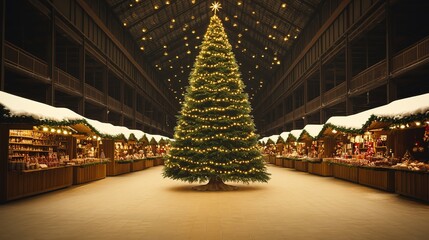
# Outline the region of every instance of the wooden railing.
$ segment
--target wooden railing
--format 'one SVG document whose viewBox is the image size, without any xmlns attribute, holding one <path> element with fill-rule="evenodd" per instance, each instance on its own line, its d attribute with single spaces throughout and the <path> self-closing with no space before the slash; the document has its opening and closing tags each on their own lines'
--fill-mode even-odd
<svg viewBox="0 0 429 240">
<path fill-rule="evenodd" d="M 302 106 L 294 110 L 294 116 L 297 117 L 301 117 L 305 115 L 305 105 Z"/>
<path fill-rule="evenodd" d="M 281 117 L 276 120 L 271 124 L 270 125 L 274 127 L 278 127 L 278 126 L 283 124 L 284 119 L 285 118 Z"/>
<path fill-rule="evenodd" d="M 136 112 L 136 117 L 135 115 L 136 119 L 136 120 L 140 120 L 143 121 L 143 114 L 137 111 Z"/>
<path fill-rule="evenodd" d="M 81 90 L 81 84 L 79 80 L 73 76 L 69 74 L 58 68 L 55 68 L 53 79 L 55 83 L 67 89 L 80 92 Z"/>
<path fill-rule="evenodd" d="M 116 110 L 120 112 L 121 112 L 122 108 L 122 106 L 121 102 L 109 96 L 107 100 L 107 104 L 109 108 Z"/>
<path fill-rule="evenodd" d="M 130 107 L 126 105 L 124 105 L 123 108 L 123 112 L 130 117 L 133 117 L 134 113 L 134 112 L 133 108 Z"/>
<path fill-rule="evenodd" d="M 5 62 L 35 74 L 47 78 L 48 76 L 48 67 L 47 63 L 41 60 L 22 49 L 21 49 L 14 45 L 8 42 L 6 42 L 4 46 L 5 56 Z"/>
<path fill-rule="evenodd" d="M 355 90 L 367 85 L 377 82 L 382 81 L 387 78 L 387 70 L 386 61 L 384 60 L 380 62 L 379 62 L 372 66 L 366 69 L 351 79 L 350 90 Z"/>
<path fill-rule="evenodd" d="M 339 85 L 335 87 L 324 93 L 324 104 L 328 104 L 337 100 L 346 95 L 346 82 L 344 82 Z"/>
<path fill-rule="evenodd" d="M 93 100 L 97 102 L 103 103 L 105 102 L 104 100 L 103 93 L 95 88 L 89 85 L 85 85 L 85 93 L 86 97 Z"/>
<path fill-rule="evenodd" d="M 288 121 L 292 121 L 293 119 L 293 111 L 285 115 L 285 121 L 287 122 Z"/>
<path fill-rule="evenodd" d="M 429 57 L 429 37 L 427 37 L 427 38 L 406 49 L 405 49 L 394 56 L 392 60 L 392 72 L 395 73 L 403 69 L 419 62 Z"/>
<path fill-rule="evenodd" d="M 319 109 L 320 105 L 320 97 L 317 97 L 308 102 L 307 103 L 306 108 L 307 106 L 307 112 L 311 112 L 317 109 Z"/>
</svg>

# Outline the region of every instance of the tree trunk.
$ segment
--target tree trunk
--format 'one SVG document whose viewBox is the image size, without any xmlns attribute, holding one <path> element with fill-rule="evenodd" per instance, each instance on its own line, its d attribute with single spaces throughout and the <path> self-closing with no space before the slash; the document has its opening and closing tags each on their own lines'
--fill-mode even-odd
<svg viewBox="0 0 429 240">
<path fill-rule="evenodd" d="M 196 186 L 192 188 L 193 190 L 202 191 L 230 191 L 237 190 L 238 188 L 238 187 L 225 184 L 219 177 L 212 177 L 206 185 Z"/>
</svg>

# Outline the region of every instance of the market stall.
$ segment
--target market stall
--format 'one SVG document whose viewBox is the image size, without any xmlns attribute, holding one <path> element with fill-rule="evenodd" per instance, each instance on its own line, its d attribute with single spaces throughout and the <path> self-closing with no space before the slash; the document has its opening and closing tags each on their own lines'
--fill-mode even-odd
<svg viewBox="0 0 429 240">
<path fill-rule="evenodd" d="M 54 107 L 16 96 L 4 92 L 0 92 L 0 104 L 1 108 L 0 123 L 0 201 L 7 201 L 66 187 L 72 185 L 73 181 L 73 168 L 65 163 L 70 159 L 71 135 L 76 132 L 69 126 L 83 121 L 81 116 L 67 109 Z"/>
<path fill-rule="evenodd" d="M 273 136 L 269 137 L 268 137 L 266 142 L 264 150 L 264 154 L 268 160 L 268 163 L 275 164 L 276 149 L 275 142 L 271 139 L 272 137 Z"/>
<path fill-rule="evenodd" d="M 383 128 L 383 131 L 387 132 L 386 151 L 385 157 L 383 161 L 390 169 L 394 169 L 395 179 L 394 189 L 396 193 L 406 196 L 425 201 L 429 201 L 429 103 L 429 93 L 395 101 L 378 109 L 367 123 L 367 129 L 371 130 Z"/>
<path fill-rule="evenodd" d="M 280 133 L 278 141 L 277 139 L 278 144 L 276 145 L 280 145 L 280 149 L 281 149 L 278 153 L 276 157 L 276 165 L 284 167 L 290 167 L 287 163 L 285 160 L 287 160 L 286 158 L 287 148 L 287 144 L 286 140 L 287 140 L 289 136 L 289 132 L 283 132 L 281 133 Z M 291 167 L 292 169 L 293 167 L 293 166 Z M 286 163 L 286 166 L 285 164 Z"/>
<path fill-rule="evenodd" d="M 276 144 L 276 148 L 277 152 L 275 160 L 275 165 L 278 166 L 283 166 L 283 162 L 282 153 L 284 152 L 285 146 L 285 141 L 282 136 L 279 135 Z"/>
<path fill-rule="evenodd" d="M 333 169 L 332 165 L 327 162 L 323 162 L 323 158 L 327 156 L 332 145 L 332 140 L 328 137 L 324 137 L 320 135 L 323 129 L 324 124 L 307 124 L 303 129 L 298 141 L 302 142 L 306 142 L 310 143 L 310 145 L 306 159 L 308 166 L 308 172 L 312 174 L 323 176 L 332 176 Z"/>
<path fill-rule="evenodd" d="M 272 151 L 269 155 L 269 163 L 276 165 L 276 156 L 279 155 L 279 151 L 277 147 L 277 143 L 279 136 L 280 135 L 273 135 L 269 137 L 269 143 L 272 147 Z"/>
<path fill-rule="evenodd" d="M 308 163 L 304 160 L 306 159 L 309 146 L 308 147 L 308 142 L 299 142 L 298 140 L 303 130 L 299 129 L 300 130 L 294 130 L 290 131 L 290 133 L 286 141 L 287 143 L 287 148 L 286 161 L 293 161 L 293 166 L 296 170 L 300 171 L 307 172 L 308 168 Z M 292 165 L 289 162 L 288 165 Z"/>
<path fill-rule="evenodd" d="M 263 160 L 265 163 L 269 163 L 269 155 L 266 151 L 266 144 L 268 140 L 268 137 L 265 137 L 259 140 L 260 146 L 260 151 L 262 155 L 263 159 Z"/>
</svg>

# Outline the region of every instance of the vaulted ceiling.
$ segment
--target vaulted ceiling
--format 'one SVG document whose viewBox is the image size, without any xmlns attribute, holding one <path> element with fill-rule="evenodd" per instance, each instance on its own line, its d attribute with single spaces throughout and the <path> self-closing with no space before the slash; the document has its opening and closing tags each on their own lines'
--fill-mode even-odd
<svg viewBox="0 0 429 240">
<path fill-rule="evenodd" d="M 209 20 L 213 13 L 210 8 L 214 0 L 107 0 L 108 3 L 139 46 L 140 50 L 159 77 L 169 88 L 174 98 L 182 102 L 184 89 L 188 84 L 188 77 L 198 52 L 200 44 L 209 24 Z M 272 76 L 282 63 L 282 61 L 295 41 L 299 41 L 299 35 L 301 31 L 312 16 L 322 0 L 217 0 L 222 7 L 217 14 L 222 20 L 240 68 L 247 91 L 252 101 L 257 92 L 270 80 Z"/>
</svg>

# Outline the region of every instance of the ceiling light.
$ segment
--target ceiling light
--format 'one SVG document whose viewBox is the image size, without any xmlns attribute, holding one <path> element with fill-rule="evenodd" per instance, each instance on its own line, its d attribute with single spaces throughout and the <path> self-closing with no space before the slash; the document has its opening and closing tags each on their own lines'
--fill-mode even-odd
<svg viewBox="0 0 429 240">
<path fill-rule="evenodd" d="M 189 44 L 187 43 L 185 43 L 185 46 L 189 46 Z"/>
<path fill-rule="evenodd" d="M 261 22 L 257 21 L 256 20 L 256 24 L 259 24 Z"/>
<path fill-rule="evenodd" d="M 284 41 L 288 41 L 290 39 L 288 37 L 284 37 Z"/>
<path fill-rule="evenodd" d="M 195 30 L 192 30 L 192 33 L 195 34 Z"/>
<path fill-rule="evenodd" d="M 277 29 L 277 26 L 275 25 L 273 25 L 273 29 Z"/>
<path fill-rule="evenodd" d="M 194 20 L 195 18 L 195 16 L 191 16 L 191 19 Z"/>
<path fill-rule="evenodd" d="M 233 27 L 237 27 L 237 24 L 235 23 L 234 22 Z"/>
<path fill-rule="evenodd" d="M 278 59 L 277 64 L 278 65 L 282 64 L 281 63 Z"/>
<path fill-rule="evenodd" d="M 252 14 L 256 14 L 256 12 L 254 11 L 252 11 Z"/>
<path fill-rule="evenodd" d="M 225 21 L 229 21 L 229 18 L 227 17 L 225 17 Z"/>
<path fill-rule="evenodd" d="M 234 15 L 234 18 L 238 18 L 238 15 Z"/>
<path fill-rule="evenodd" d="M 174 19 L 170 20 L 174 23 L 176 20 Z"/>
<path fill-rule="evenodd" d="M 298 38 L 296 37 L 298 36 L 294 36 L 294 39 Z"/>
<path fill-rule="evenodd" d="M 286 8 L 288 6 L 286 5 L 288 4 L 285 3 L 281 4 L 282 9 L 283 8 Z"/>
<path fill-rule="evenodd" d="M 136 4 L 137 3 L 141 0 L 135 0 Z"/>
<path fill-rule="evenodd" d="M 165 3 L 167 5 L 171 4 L 169 3 L 171 2 L 167 0 Z"/>
<path fill-rule="evenodd" d="M 158 5 L 154 5 L 154 9 L 156 10 L 160 8 L 159 7 Z"/>
<path fill-rule="evenodd" d="M 238 0 L 237 5 L 241 6 L 239 5 L 242 5 L 242 3 L 243 2 L 239 1 Z"/>
<path fill-rule="evenodd" d="M 124 21 L 123 26 L 127 26 L 127 23 L 125 22 Z"/>
<path fill-rule="evenodd" d="M 167 47 L 167 45 L 164 45 L 163 48 L 166 49 Z"/>
<path fill-rule="evenodd" d="M 184 38 L 184 40 L 187 40 L 188 39 L 186 35 Z"/>
<path fill-rule="evenodd" d="M 142 40 L 145 41 L 146 41 L 146 37 L 142 37 Z"/>
<path fill-rule="evenodd" d="M 164 52 L 164 56 L 167 56 L 168 54 L 168 52 Z"/>
<path fill-rule="evenodd" d="M 196 0 L 192 0 L 192 2 L 191 0 L 192 4 L 195 4 Z"/>
<path fill-rule="evenodd" d="M 147 32 L 147 29 L 146 28 L 142 28 L 142 32 Z"/>
<path fill-rule="evenodd" d="M 144 48 L 143 45 L 142 47 L 141 45 L 140 50 L 142 50 L 143 52 Z"/>
<path fill-rule="evenodd" d="M 129 4 L 130 7 L 133 7 L 133 4 Z"/>
</svg>

